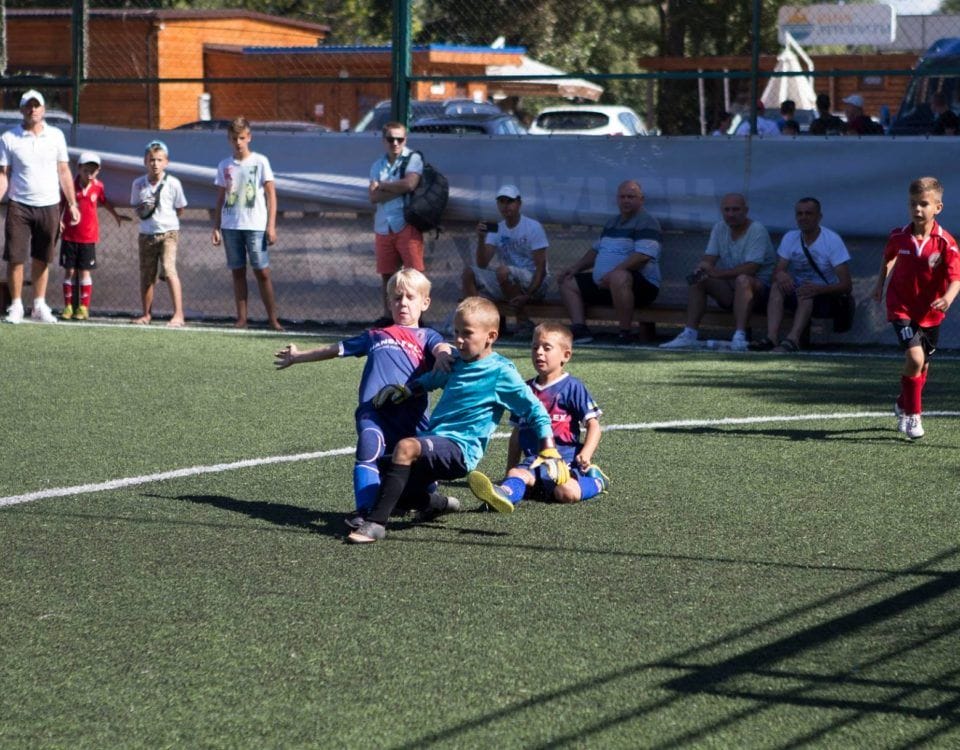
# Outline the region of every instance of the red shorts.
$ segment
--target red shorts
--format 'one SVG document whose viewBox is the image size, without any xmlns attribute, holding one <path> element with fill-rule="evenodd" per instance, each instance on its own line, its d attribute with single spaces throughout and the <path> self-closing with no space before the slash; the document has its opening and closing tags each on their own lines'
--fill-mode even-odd
<svg viewBox="0 0 960 750">
<path fill-rule="evenodd" d="M 402 267 L 412 268 L 421 272 L 425 271 L 422 233 L 414 227 L 408 224 L 400 231 L 387 234 L 375 234 L 375 245 L 376 267 L 377 272 L 382 275 L 392 275 Z"/>
</svg>

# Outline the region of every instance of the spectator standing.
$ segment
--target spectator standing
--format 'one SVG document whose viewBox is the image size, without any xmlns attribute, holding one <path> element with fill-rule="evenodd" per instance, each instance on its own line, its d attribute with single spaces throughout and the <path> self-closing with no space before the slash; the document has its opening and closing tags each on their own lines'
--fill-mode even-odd
<svg viewBox="0 0 960 750">
<path fill-rule="evenodd" d="M 228 267 L 231 271 L 237 315 L 235 327 L 246 328 L 248 318 L 248 290 L 246 269 L 248 257 L 256 279 L 269 324 L 276 332 L 284 330 L 278 318 L 275 294 L 270 272 L 268 246 L 276 243 L 276 222 L 277 204 L 274 176 L 268 157 L 250 150 L 252 135 L 249 122 L 242 116 L 231 121 L 226 135 L 234 153 L 219 163 L 215 180 L 218 190 L 212 241 L 215 246 L 223 243 Z"/>
<path fill-rule="evenodd" d="M 131 202 L 140 218 L 138 242 L 142 315 L 130 321 L 138 325 L 148 325 L 152 319 L 152 307 L 159 266 L 161 280 L 167 280 L 174 313 L 166 326 L 181 327 L 185 324 L 181 286 L 176 267 L 176 260 L 179 236 L 179 218 L 187 204 L 181 183 L 176 177 L 167 173 L 166 168 L 169 162 L 168 149 L 164 141 L 154 140 L 146 145 L 144 160 L 147 173 L 133 181 L 131 189 Z"/>
<path fill-rule="evenodd" d="M 495 200 L 502 220 L 496 224 L 478 223 L 476 263 L 465 269 L 462 278 L 463 297 L 482 295 L 494 301 L 508 301 L 515 313 L 518 324 L 514 333 L 519 337 L 528 338 L 533 334 L 534 324 L 526 313 L 525 306 L 532 301 L 542 299 L 548 287 L 547 249 L 548 243 L 544 229 L 539 222 L 522 214 L 522 200 L 518 187 L 508 184 L 500 187 Z M 498 261 L 495 268 L 488 267 L 494 258 Z"/>
<path fill-rule="evenodd" d="M 731 343 L 732 350 L 744 351 L 748 348 L 746 333 L 755 302 L 765 304 L 774 262 L 774 250 L 767 228 L 748 217 L 749 209 L 745 196 L 732 192 L 723 197 L 721 203 L 722 221 L 716 223 L 712 229 L 705 253 L 688 278 L 689 283 L 686 326 L 676 338 L 660 346 L 667 349 L 695 347 L 699 345 L 698 328 L 706 309 L 708 296 L 712 297 L 723 309 L 734 309 L 735 329 Z"/>
<path fill-rule="evenodd" d="M 614 305 L 619 324 L 618 343 L 628 344 L 633 342 L 632 325 L 634 308 L 650 305 L 657 297 L 661 279 L 659 265 L 662 237 L 660 223 L 643 208 L 644 196 L 640 182 L 629 180 L 620 184 L 617 192 L 618 214 L 606 223 L 597 242 L 576 262 L 561 273 L 558 279 L 562 299 L 572 323 L 571 328 L 575 343 L 588 343 L 594 339 L 585 322 L 585 304 Z"/>
<path fill-rule="evenodd" d="M 809 130 L 810 135 L 841 135 L 845 132 L 846 126 L 841 118 L 831 113 L 831 101 L 829 95 L 822 93 L 817 95 L 816 100 L 817 117 L 811 123 Z"/>
<path fill-rule="evenodd" d="M 843 241 L 837 233 L 821 225 L 822 213 L 820 201 L 812 197 L 804 197 L 795 204 L 795 215 L 798 229 L 786 232 L 777 251 L 778 261 L 774 269 L 767 310 L 768 333 L 765 338 L 750 345 L 751 350 L 790 353 L 799 351 L 801 337 L 812 316 L 829 317 L 833 315 L 839 294 L 851 291 L 852 285 L 849 267 L 850 255 Z M 785 308 L 795 310 L 790 332 L 776 344 Z"/>
<path fill-rule="evenodd" d="M 374 221 L 376 268 L 382 279 L 381 301 L 383 313 L 373 326 L 389 326 L 393 322 L 387 292 L 387 283 L 394 273 L 404 266 L 424 273 L 423 240 L 421 231 L 406 222 L 404 216 L 405 196 L 418 187 L 423 171 L 422 157 L 406 147 L 407 129 L 401 122 L 389 122 L 381 129 L 386 148 L 386 153 L 372 164 L 369 175 L 369 201 L 376 206 Z"/>
<path fill-rule="evenodd" d="M 50 264 L 54 260 L 60 221 L 61 190 L 65 200 L 70 224 L 76 224 L 80 219 L 65 137 L 60 129 L 45 123 L 45 100 L 41 93 L 32 89 L 25 92 L 20 100 L 21 123 L 0 136 L 0 199 L 9 194 L 9 202 L 6 213 L 4 259 L 7 263 L 7 277 L 11 301 L 5 320 L 14 324 L 22 322 L 24 315 L 22 292 L 24 281 L 24 264 L 29 256 L 31 262 L 31 279 L 34 294 L 31 319 L 51 324 L 58 322 L 45 299 Z"/>
<path fill-rule="evenodd" d="M 114 217 L 119 227 L 123 221 L 131 221 L 130 217 L 119 214 L 106 196 L 103 184 L 98 178 L 102 162 L 98 154 L 88 151 L 80 154 L 77 175 L 74 183 L 75 193 L 80 212 L 80 221 L 72 225 L 68 219 L 69 206 L 64 204 L 63 211 L 60 264 L 64 269 L 63 293 L 64 305 L 61 315 L 63 319 L 86 320 L 89 316 L 89 309 L 92 298 L 92 271 L 96 265 L 96 245 L 99 241 L 98 207 L 102 205 Z M 78 304 L 74 307 L 74 291 L 79 285 Z"/>
</svg>

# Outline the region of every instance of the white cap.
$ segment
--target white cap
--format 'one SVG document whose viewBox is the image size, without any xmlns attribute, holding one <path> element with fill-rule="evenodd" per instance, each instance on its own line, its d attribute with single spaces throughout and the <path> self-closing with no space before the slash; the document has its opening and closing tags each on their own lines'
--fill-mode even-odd
<svg viewBox="0 0 960 750">
<path fill-rule="evenodd" d="M 856 107 L 863 108 L 864 104 L 864 101 L 862 96 L 858 94 L 852 94 L 842 100 L 843 103 L 851 105 Z"/>
<path fill-rule="evenodd" d="M 93 163 L 99 166 L 101 162 L 99 155 L 90 151 L 86 151 L 81 153 L 78 159 L 78 164 L 83 165 L 81 164 Z"/>
<path fill-rule="evenodd" d="M 25 106 L 30 101 L 34 99 L 38 101 L 41 106 L 45 106 L 45 101 L 43 95 L 39 92 L 33 89 L 27 91 L 21 96 L 20 103 L 21 108 Z"/>
<path fill-rule="evenodd" d="M 514 200 L 520 198 L 520 194 L 519 190 L 515 185 L 509 184 L 505 184 L 500 187 L 496 194 L 496 198 L 505 197 Z"/>
</svg>

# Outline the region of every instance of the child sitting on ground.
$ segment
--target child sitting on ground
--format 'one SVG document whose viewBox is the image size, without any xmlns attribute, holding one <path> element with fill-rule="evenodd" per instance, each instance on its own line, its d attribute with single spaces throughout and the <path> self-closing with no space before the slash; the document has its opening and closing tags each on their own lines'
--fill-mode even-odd
<svg viewBox="0 0 960 750">
<path fill-rule="evenodd" d="M 417 376 L 426 373 L 438 362 L 449 369 L 453 348 L 434 330 L 417 326 L 421 315 L 430 305 L 430 281 L 419 271 L 405 267 L 388 279 L 387 292 L 394 324 L 383 328 L 373 328 L 358 336 L 330 345 L 301 352 L 293 343 L 275 353 L 277 369 L 283 369 L 297 363 L 321 361 L 348 356 L 367 356 L 359 387 L 359 404 L 355 412 L 356 426 L 358 436 L 353 477 L 356 510 L 347 516 L 346 523 L 352 528 L 359 526 L 365 514 L 373 508 L 380 486 L 379 462 L 384 455 L 389 455 L 399 440 L 411 436 L 427 425 L 426 415 L 428 400 L 425 393 L 391 410 L 377 410 L 372 403 L 373 397 L 387 385 L 408 382 Z"/>
<path fill-rule="evenodd" d="M 534 328 L 531 358 L 538 375 L 527 383 L 550 415 L 555 445 L 563 459 L 569 465 L 571 481 L 561 484 L 554 482 L 543 466 L 532 468 L 537 456 L 536 437 L 531 424 L 515 415 L 510 416 L 513 427 L 508 452 L 508 474 L 497 486 L 482 472 L 474 471 L 467 476 L 470 489 L 476 497 L 502 513 L 511 513 L 524 498 L 570 503 L 589 499 L 607 490 L 609 480 L 592 461 L 601 436 L 599 417 L 603 413 L 582 382 L 565 371 L 565 366 L 572 356 L 573 336 L 565 325 L 543 323 Z M 582 426 L 586 432 L 584 440 L 580 440 Z"/>
<path fill-rule="evenodd" d="M 544 463 L 551 469 L 553 480 L 562 485 L 568 477 L 568 471 L 554 445 L 549 415 L 524 382 L 513 363 L 492 350 L 498 335 L 500 320 L 496 304 L 484 298 L 468 297 L 459 304 L 454 317 L 455 343 L 460 355 L 449 372 L 435 370 L 406 385 L 398 384 L 385 387 L 374 400 L 374 404 L 390 412 L 414 396 L 442 387 L 443 392 L 435 407 L 427 430 L 416 437 L 405 438 L 398 443 L 383 477 L 377 502 L 361 526 L 347 537 L 351 543 L 372 543 L 385 537 L 385 524 L 401 496 L 415 507 L 439 513 L 458 510 L 459 502 L 429 489 L 434 482 L 461 478 L 476 467 L 506 408 L 531 425 L 539 442 L 539 453 L 531 468 Z"/>
</svg>

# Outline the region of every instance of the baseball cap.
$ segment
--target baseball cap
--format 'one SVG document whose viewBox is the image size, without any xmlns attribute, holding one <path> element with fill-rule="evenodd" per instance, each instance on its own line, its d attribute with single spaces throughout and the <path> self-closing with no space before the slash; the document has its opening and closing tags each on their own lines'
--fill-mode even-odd
<svg viewBox="0 0 960 750">
<path fill-rule="evenodd" d="M 20 107 L 24 107 L 30 101 L 34 99 L 38 101 L 40 105 L 45 106 L 45 101 L 43 95 L 36 90 L 30 89 L 21 96 L 20 103 Z"/>
<path fill-rule="evenodd" d="M 86 151 L 81 153 L 78 159 L 78 164 L 82 164 L 93 163 L 99 166 L 101 162 L 99 155 L 90 151 Z"/>
<path fill-rule="evenodd" d="M 862 108 L 864 104 L 864 101 L 862 96 L 858 94 L 853 94 L 841 100 L 846 104 L 853 106 Z"/>
<path fill-rule="evenodd" d="M 515 185 L 509 184 L 505 184 L 500 187 L 496 195 L 497 198 L 504 197 L 514 200 L 520 198 L 520 194 L 519 190 Z"/>
<path fill-rule="evenodd" d="M 170 153 L 168 147 L 163 141 L 154 139 L 147 143 L 145 149 L 145 153 L 149 153 L 153 148 L 158 147 L 166 153 L 168 158 Z"/>
</svg>

